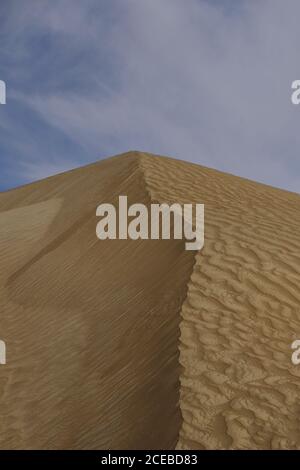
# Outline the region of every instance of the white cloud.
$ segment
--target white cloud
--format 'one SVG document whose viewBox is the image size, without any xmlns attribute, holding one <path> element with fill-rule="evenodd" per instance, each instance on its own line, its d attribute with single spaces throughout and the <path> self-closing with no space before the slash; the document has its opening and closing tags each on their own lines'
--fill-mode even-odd
<svg viewBox="0 0 300 470">
<path fill-rule="evenodd" d="M 22 96 L 23 101 L 42 116 L 45 121 L 64 132 L 68 137 L 84 147 L 94 160 L 99 152 L 110 154 L 135 148 L 173 156 L 299 192 L 300 162 L 297 155 L 300 144 L 300 108 L 292 107 L 290 98 L 292 81 L 300 77 L 297 66 L 300 4 L 297 0 L 265 0 L 244 2 L 235 15 L 219 5 L 199 0 L 127 0 L 125 9 L 123 1 L 112 0 L 110 14 L 104 9 L 104 2 L 64 2 L 46 2 L 48 8 L 45 15 L 38 9 L 33 19 L 29 14 L 26 21 L 54 34 L 62 34 L 62 57 L 80 48 L 92 54 L 90 60 L 79 62 L 74 79 L 88 82 L 93 79 L 93 86 L 81 90 L 63 87 Z M 63 84 L 65 70 L 56 70 Z M 110 71 L 104 70 L 108 63 Z"/>
</svg>

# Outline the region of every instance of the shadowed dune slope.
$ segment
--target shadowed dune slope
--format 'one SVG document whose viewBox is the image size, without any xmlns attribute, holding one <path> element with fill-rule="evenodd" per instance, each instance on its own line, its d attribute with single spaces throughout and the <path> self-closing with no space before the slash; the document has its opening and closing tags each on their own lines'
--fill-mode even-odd
<svg viewBox="0 0 300 470">
<path fill-rule="evenodd" d="M 300 196 L 185 162 L 136 152 L 129 153 L 41 181 L 0 195 L 0 336 L 7 344 L 7 364 L 0 367 L 0 448 L 38 448 L 49 449 L 72 448 L 170 448 L 187 449 L 300 448 L 300 367 L 291 363 L 291 342 L 300 337 L 300 233 Z M 205 203 L 205 248 L 198 253 L 185 251 L 183 240 L 115 240 L 99 241 L 96 237 L 96 207 L 102 202 L 117 203 L 118 195 L 128 195 L 129 202 Z"/>
<path fill-rule="evenodd" d="M 185 252 L 183 240 L 165 241 L 98 240 L 96 236 L 96 207 L 103 202 L 117 202 L 118 194 L 126 194 L 130 203 L 141 202 L 146 204 L 150 202 L 138 156 L 134 154 L 126 154 L 0 195 L 0 259 L 1 263 L 0 286 L 0 338 L 5 340 L 7 348 L 7 364 L 0 367 L 0 448 L 85 449 L 108 448 L 175 448 L 181 423 L 179 407 L 179 353 L 178 349 L 180 310 L 194 261 L 193 254 Z"/>
</svg>

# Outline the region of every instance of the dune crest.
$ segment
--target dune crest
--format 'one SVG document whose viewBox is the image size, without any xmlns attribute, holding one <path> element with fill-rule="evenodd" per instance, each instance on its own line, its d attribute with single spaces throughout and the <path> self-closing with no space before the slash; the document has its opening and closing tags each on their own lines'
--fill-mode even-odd
<svg viewBox="0 0 300 470">
<path fill-rule="evenodd" d="M 96 208 L 100 202 L 115 202 L 120 194 L 127 194 L 130 203 L 139 202 L 150 204 L 139 156 L 133 153 L 114 158 L 44 180 L 0 195 L 0 220 L 13 213 L 26 215 L 27 226 L 32 228 L 26 236 L 11 238 L 19 226 L 18 217 L 10 223 L 10 237 L 1 236 L 2 268 L 0 290 L 0 331 L 7 348 L 7 364 L 0 367 L 0 448 L 85 449 L 110 448 L 174 448 L 178 439 L 181 420 L 179 405 L 179 338 L 180 308 L 186 294 L 186 286 L 192 270 L 193 256 L 184 250 L 184 240 L 111 240 L 99 241 L 96 236 Z M 36 225 L 36 207 L 46 206 L 59 199 L 61 203 L 42 237 Z M 10 258 L 12 252 L 17 252 L 12 265 Z"/>
</svg>

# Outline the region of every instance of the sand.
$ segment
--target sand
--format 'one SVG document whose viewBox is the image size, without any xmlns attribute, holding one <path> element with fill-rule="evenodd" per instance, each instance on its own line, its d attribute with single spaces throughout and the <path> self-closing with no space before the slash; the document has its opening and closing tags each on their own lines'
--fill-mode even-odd
<svg viewBox="0 0 300 470">
<path fill-rule="evenodd" d="M 137 152 L 131 152 L 0 194 L 0 339 L 7 343 L 7 365 L 0 365 L 0 449 L 173 449 L 261 449 L 300 448 L 300 367 L 291 363 L 291 343 L 300 337 L 300 272 L 299 195 L 276 189 L 189 163 Z M 96 236 L 96 207 L 103 202 L 116 203 L 120 194 L 128 195 L 129 202 L 205 203 L 205 248 L 199 252 L 185 251 L 184 240 L 98 240 Z"/>
</svg>

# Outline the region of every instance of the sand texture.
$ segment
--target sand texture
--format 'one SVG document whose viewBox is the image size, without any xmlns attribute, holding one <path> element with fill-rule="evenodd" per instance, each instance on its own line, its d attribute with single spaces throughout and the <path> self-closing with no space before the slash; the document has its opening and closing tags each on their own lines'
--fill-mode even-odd
<svg viewBox="0 0 300 470">
<path fill-rule="evenodd" d="M 0 365 L 0 449 L 173 449 L 263 449 L 300 448 L 300 367 L 291 363 L 291 343 L 300 337 L 300 196 L 182 161 L 135 152 L 125 154 L 26 186 L 0 194 L 0 338 L 7 344 L 7 365 Z M 127 195 L 130 203 L 205 203 L 205 247 L 199 252 L 184 250 L 184 240 L 98 240 L 96 236 L 96 207 L 103 202 L 117 203 L 119 195 Z"/>
</svg>

